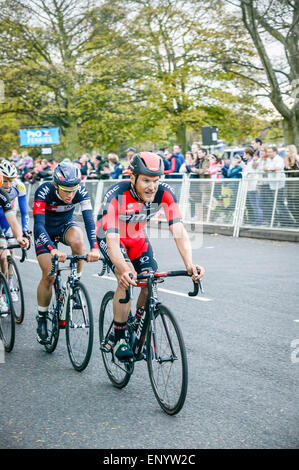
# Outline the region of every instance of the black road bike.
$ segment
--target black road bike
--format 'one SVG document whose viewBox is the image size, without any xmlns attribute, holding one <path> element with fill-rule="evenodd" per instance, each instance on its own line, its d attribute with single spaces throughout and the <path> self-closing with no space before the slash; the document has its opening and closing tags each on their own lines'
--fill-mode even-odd
<svg viewBox="0 0 299 470">
<path fill-rule="evenodd" d="M 115 387 L 122 388 L 127 385 L 134 370 L 134 365 L 137 361 L 146 360 L 151 384 L 156 398 L 162 409 L 169 415 L 174 415 L 182 409 L 186 398 L 188 383 L 188 371 L 187 356 L 182 332 L 175 317 L 169 309 L 158 301 L 158 283 L 163 281 L 165 277 L 184 276 L 190 276 L 186 271 L 170 271 L 160 273 L 154 272 L 142 273 L 137 276 L 137 283 L 139 287 L 146 286 L 148 290 L 148 296 L 143 315 L 136 330 L 136 320 L 130 311 L 127 324 L 128 340 L 131 345 L 133 353 L 133 359 L 121 363 L 114 355 L 113 350 L 114 342 L 113 319 L 113 303 L 114 291 L 108 291 L 103 298 L 100 309 L 99 318 L 99 330 L 100 348 L 105 368 L 110 380 Z M 196 296 L 200 288 L 203 293 L 201 282 L 194 283 L 194 290 L 187 295 Z M 126 303 L 131 299 L 132 287 L 131 285 L 124 299 L 120 299 L 120 303 Z M 103 269 L 99 275 L 103 275 L 105 270 Z M 104 266 L 106 260 L 102 260 Z"/>
<path fill-rule="evenodd" d="M 2 272 L 0 272 L 0 338 L 3 342 L 5 351 L 7 352 L 11 352 L 13 348 L 15 340 L 15 314 L 13 304 L 9 287 L 6 278 Z"/>
<path fill-rule="evenodd" d="M 22 311 L 18 309 L 18 303 L 14 301 L 12 296 L 14 292 L 24 302 L 23 290 L 22 287 L 21 280 L 18 269 L 14 260 L 9 253 L 7 256 L 9 272 L 13 273 L 9 282 L 1 271 L 0 274 L 0 339 L 3 341 L 5 352 L 11 352 L 14 346 L 15 338 L 15 322 L 20 323 L 23 321 L 24 315 L 24 306 Z M 26 259 L 27 253 L 26 249 L 22 248 L 18 245 L 12 245 L 8 248 L 21 248 L 22 252 L 21 263 Z M 5 250 L 7 247 L 0 247 L 1 250 Z M 16 297 L 14 297 L 15 301 Z"/>
<path fill-rule="evenodd" d="M 14 249 L 21 249 L 22 253 L 20 261 L 22 263 L 26 260 L 27 256 L 27 250 L 21 247 L 17 244 L 7 245 L 8 278 L 8 282 L 10 290 L 14 308 L 15 315 L 15 319 L 16 323 L 20 324 L 23 322 L 25 313 L 25 307 L 24 294 L 22 282 L 21 277 L 17 263 L 11 253 L 9 253 L 9 250 Z"/>
<path fill-rule="evenodd" d="M 60 267 L 57 255 L 52 258 L 52 268 L 49 276 L 56 275 L 53 287 L 52 301 L 47 316 L 48 341 L 44 346 L 48 353 L 52 353 L 56 348 L 58 342 L 60 330 L 65 328 L 67 348 L 70 360 L 75 370 L 82 372 L 87 366 L 91 356 L 93 344 L 93 333 L 94 329 L 93 320 L 92 306 L 88 292 L 84 285 L 77 277 L 77 263 L 81 260 L 87 260 L 87 256 L 79 255 L 68 255 L 66 259 L 70 261 L 69 266 Z M 65 284 L 63 283 L 61 271 L 70 269 L 70 273 Z"/>
</svg>

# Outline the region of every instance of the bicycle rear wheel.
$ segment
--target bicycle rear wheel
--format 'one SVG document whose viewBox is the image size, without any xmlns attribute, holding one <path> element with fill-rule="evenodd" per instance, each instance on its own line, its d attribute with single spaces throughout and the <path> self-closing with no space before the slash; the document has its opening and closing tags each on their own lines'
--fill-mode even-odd
<svg viewBox="0 0 299 470">
<path fill-rule="evenodd" d="M 80 282 L 76 282 L 73 293 L 76 299 L 73 306 L 72 312 L 70 312 L 70 298 L 68 301 L 68 306 L 66 314 L 66 340 L 69 356 L 74 369 L 80 372 L 86 368 L 90 360 L 93 344 L 93 333 L 94 329 L 93 324 L 93 320 L 92 307 L 88 292 L 84 285 Z"/>
<path fill-rule="evenodd" d="M 9 288 L 7 281 L 5 277 L 1 271 L 0 274 L 0 336 L 4 344 L 5 352 L 11 352 L 13 348 L 15 340 L 15 321 L 14 310 Z"/>
<path fill-rule="evenodd" d="M 186 351 L 182 334 L 179 326 L 173 314 L 164 305 L 159 305 L 155 314 L 154 329 L 149 328 L 146 341 L 147 347 L 147 362 L 149 375 L 151 383 L 156 399 L 163 410 L 169 415 L 173 415 L 179 412 L 184 404 L 187 392 L 188 380 L 188 368 Z"/>
<path fill-rule="evenodd" d="M 128 384 L 133 370 L 133 363 L 129 365 L 119 361 L 114 357 L 113 350 L 114 341 L 113 318 L 113 303 L 114 291 L 108 291 L 102 299 L 99 316 L 99 336 L 101 353 L 106 371 L 109 378 L 113 385 L 118 388 L 123 388 Z"/>
<path fill-rule="evenodd" d="M 17 265 L 14 259 L 10 256 L 8 259 L 9 284 L 15 315 L 15 319 L 16 323 L 20 324 L 23 322 L 25 309 L 24 296 L 21 278 Z"/>
</svg>

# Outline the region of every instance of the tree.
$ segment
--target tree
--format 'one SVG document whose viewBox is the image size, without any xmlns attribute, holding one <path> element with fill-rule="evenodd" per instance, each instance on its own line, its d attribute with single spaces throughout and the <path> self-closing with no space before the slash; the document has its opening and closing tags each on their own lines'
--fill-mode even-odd
<svg viewBox="0 0 299 470">
<path fill-rule="evenodd" d="M 85 1 L 63 0 L 32 0 L 25 2 L 18 0 L 8 0 L 1 3 L 1 31 L 6 40 L 6 46 L 1 50 L 0 57 L 6 92 L 9 101 L 1 112 L 5 114 L 13 112 L 31 117 L 33 125 L 35 122 L 58 125 L 62 128 L 67 154 L 72 157 L 77 154 L 79 145 L 78 138 L 78 123 L 80 119 L 78 108 L 80 85 L 86 82 L 85 72 L 88 62 L 92 59 L 92 55 L 85 52 L 93 37 L 100 31 L 102 24 L 99 12 L 99 7 L 95 7 L 94 2 L 90 0 Z M 108 17 L 103 20 L 108 21 Z"/>
<path fill-rule="evenodd" d="M 61 155 L 77 156 L 78 151 L 99 147 L 103 150 L 122 149 L 130 143 L 145 148 L 150 142 L 167 146 L 176 141 L 186 150 L 191 129 L 198 133 L 203 125 L 218 125 L 222 138 L 233 140 L 240 139 L 252 129 L 258 129 L 262 125 L 256 117 L 256 88 L 261 82 L 241 73 L 239 63 L 249 63 L 255 52 L 239 29 L 237 21 L 234 29 L 224 12 L 222 0 L 30 0 L 0 0 L 0 32 L 2 39 L 0 46 L 1 79 L 5 81 L 5 103 L 0 104 L 0 115 L 5 117 L 5 125 L 0 126 L 3 144 L 10 134 L 16 135 L 18 125 L 56 125 L 61 127 L 62 133 Z"/>
<path fill-rule="evenodd" d="M 146 64 L 143 80 L 139 81 L 139 87 L 144 91 L 147 107 L 143 112 L 144 120 L 148 122 L 149 130 L 166 127 L 174 133 L 176 139 L 185 151 L 187 146 L 187 130 L 191 128 L 197 130 L 204 125 L 208 125 L 213 118 L 218 117 L 214 124 L 231 136 L 231 130 L 235 129 L 238 135 L 249 128 L 240 124 L 253 122 L 256 118 L 252 113 L 255 103 L 254 94 L 250 92 L 256 85 L 243 76 L 232 73 L 232 66 L 225 69 L 225 63 L 249 60 L 253 54 L 253 48 L 248 46 L 248 40 L 238 31 L 232 30 L 231 23 L 224 14 L 222 2 L 214 0 L 205 1 L 201 0 L 167 0 L 163 1 L 147 0 L 131 0 L 126 2 L 131 10 L 136 12 L 132 18 L 129 28 L 132 33 L 131 41 L 136 42 L 136 47 L 140 48 Z"/>
<path fill-rule="evenodd" d="M 267 82 L 264 86 L 265 94 L 283 119 L 284 138 L 286 144 L 295 144 L 299 149 L 299 98 L 298 94 L 299 80 L 299 0 L 238 0 L 226 2 L 240 7 L 244 26 L 249 34 L 256 49 L 261 63 L 261 67 L 255 66 L 256 71 L 262 67 L 266 75 Z M 273 52 L 274 48 L 282 50 L 282 59 L 278 61 Z M 270 42 L 272 47 L 269 53 Z"/>
</svg>

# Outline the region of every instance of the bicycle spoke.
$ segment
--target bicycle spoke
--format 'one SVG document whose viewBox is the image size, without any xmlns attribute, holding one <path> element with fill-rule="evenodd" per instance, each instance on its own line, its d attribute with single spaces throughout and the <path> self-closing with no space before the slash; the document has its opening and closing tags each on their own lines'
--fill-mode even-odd
<svg viewBox="0 0 299 470">
<path fill-rule="evenodd" d="M 0 273 L 0 322 L 1 338 L 3 341 L 6 352 L 10 352 L 13 349 L 15 337 L 15 327 L 14 312 L 9 290 L 7 282 L 2 273 Z"/>
<path fill-rule="evenodd" d="M 180 411 L 184 403 L 187 391 L 187 359 L 183 339 L 178 325 L 174 317 L 168 309 L 161 305 L 157 316 L 154 323 L 154 331 L 149 332 L 147 343 L 148 368 L 151 382 L 155 395 L 162 409 L 169 414 L 174 414 Z M 154 351 L 153 358 L 151 352 L 152 347 Z"/>
<path fill-rule="evenodd" d="M 90 300 L 87 292 L 82 283 L 78 283 L 75 289 L 75 298 L 72 308 L 70 308 L 70 300 L 68 306 L 68 312 L 66 320 L 66 333 L 67 345 L 70 359 L 75 369 L 81 371 L 85 369 L 88 364 L 91 354 L 93 339 L 93 320 Z"/>
<path fill-rule="evenodd" d="M 102 301 L 99 317 L 99 329 L 100 347 L 105 368 L 108 376 L 113 385 L 118 388 L 122 388 L 127 385 L 128 382 L 133 371 L 133 364 L 124 364 L 120 362 L 114 357 L 113 350 L 113 345 L 112 343 L 114 338 L 113 325 L 113 299 L 114 293 L 111 291 L 107 292 Z"/>
<path fill-rule="evenodd" d="M 23 289 L 20 274 L 15 261 L 11 256 L 8 259 L 9 284 L 15 315 L 15 319 L 18 324 L 22 323 L 24 318 L 24 306 L 25 308 Z"/>
</svg>

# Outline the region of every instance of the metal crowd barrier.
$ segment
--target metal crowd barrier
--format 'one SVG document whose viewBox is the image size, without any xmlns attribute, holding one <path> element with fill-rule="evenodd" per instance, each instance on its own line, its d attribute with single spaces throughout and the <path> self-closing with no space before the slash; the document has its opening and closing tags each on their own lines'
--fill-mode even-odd
<svg viewBox="0 0 299 470">
<path fill-rule="evenodd" d="M 163 180 L 173 188 L 181 210 L 183 222 L 194 227 L 203 225 L 203 230 L 209 226 L 209 232 L 219 233 L 219 226 L 231 228 L 231 233 L 234 237 L 238 237 L 241 229 L 248 228 L 259 230 L 284 231 L 299 233 L 299 172 L 297 177 L 288 177 L 287 173 L 279 176 L 270 178 L 264 174 L 248 174 L 241 179 L 218 179 L 190 178 L 185 174 L 180 174 L 180 178 L 167 178 Z M 86 180 L 84 183 L 89 192 L 94 211 L 95 220 L 104 196 L 109 187 L 118 181 L 109 179 L 96 181 Z M 34 193 L 40 183 L 26 184 L 29 208 L 33 208 Z M 164 212 L 161 210 L 154 220 L 166 223 Z M 80 206 L 76 206 L 75 214 L 80 215 Z"/>
</svg>

